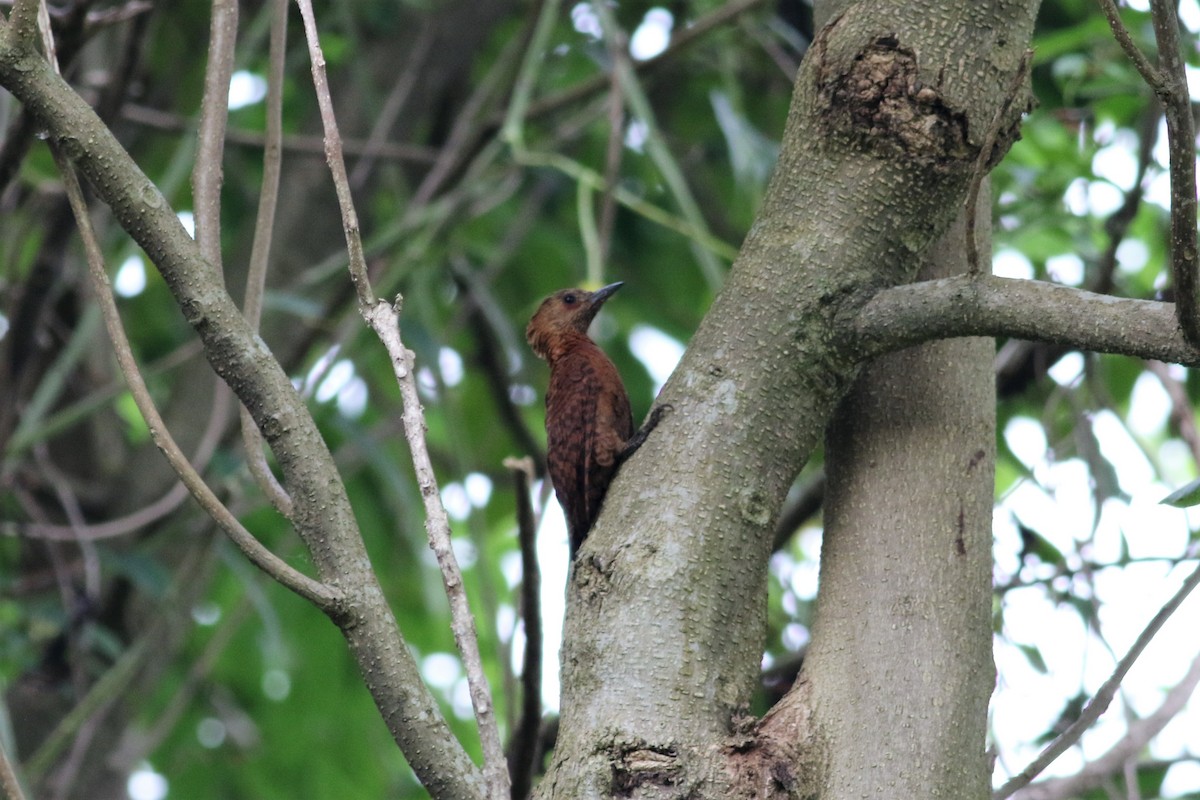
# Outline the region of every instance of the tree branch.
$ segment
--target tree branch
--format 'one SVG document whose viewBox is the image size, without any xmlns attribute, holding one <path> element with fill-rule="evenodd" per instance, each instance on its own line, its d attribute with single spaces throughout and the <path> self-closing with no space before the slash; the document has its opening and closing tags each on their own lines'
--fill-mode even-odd
<svg viewBox="0 0 1200 800">
<path fill-rule="evenodd" d="M 1180 54 L 1179 28 L 1174 0 L 1151 0 L 1155 35 L 1158 46 L 1158 65 L 1163 85 L 1153 87 L 1163 103 L 1167 130 L 1171 195 L 1171 257 L 1177 314 L 1185 337 L 1192 345 L 1200 347 L 1200 255 L 1197 251 L 1197 212 L 1194 122 L 1183 60 Z"/>
<path fill-rule="evenodd" d="M 524 622 L 525 644 L 522 665 L 522 691 L 520 716 L 512 734 L 509 750 L 509 765 L 512 782 L 512 800 L 523 800 L 529 795 L 537 765 L 539 734 L 541 725 L 542 633 L 540 603 L 540 573 L 536 552 L 536 528 L 530 495 L 531 484 L 535 476 L 533 458 L 527 457 L 506 459 L 504 465 L 513 476 L 522 569 L 520 613 Z"/>
<path fill-rule="evenodd" d="M 360 311 L 389 354 L 402 399 L 402 420 L 425 510 L 427 536 L 441 571 L 451 611 L 451 628 L 464 665 L 484 756 L 483 774 L 489 798 L 501 798 L 509 794 L 510 781 L 491 696 L 483 668 L 476 629 L 457 560 L 453 550 L 449 520 L 440 496 L 425 437 L 426 426 L 414 375 L 414 354 L 401 342 L 399 320 L 402 298 L 398 296 L 393 305 L 376 299 L 363 257 L 363 246 L 326 75 L 311 0 L 298 0 L 312 63 L 312 72 L 326 138 L 327 159 L 334 182 L 341 211 L 348 254 L 350 275 L 358 296 Z"/>
<path fill-rule="evenodd" d="M 968 190 L 964 216 L 966 223 L 965 238 L 966 258 L 969 273 L 976 274 L 980 272 L 979 261 L 979 251 L 976 233 L 977 209 L 979 196 L 985 179 L 994 164 L 993 160 L 996 141 L 1006 120 L 1009 110 L 1020 91 L 1027 74 L 1033 55 L 1033 49 L 1028 49 L 1024 52 L 1019 66 L 1011 81 L 1010 88 L 987 130 L 980 148 Z M 1013 125 L 1015 130 L 1019 123 L 1019 118 Z"/>
<path fill-rule="evenodd" d="M 271 23 L 263 164 L 263 176 L 242 310 L 252 328 L 259 329 L 274 226 L 282 159 L 282 105 L 286 44 L 288 0 L 274 0 Z M 293 506 L 291 498 L 272 472 L 265 456 L 262 436 L 245 407 L 240 412 L 242 439 L 249 469 L 260 489 L 276 509 L 286 518 L 292 518 Z"/>
<path fill-rule="evenodd" d="M 1003 800 L 1030 783 L 1037 775 L 1077 741 L 1088 728 L 1107 710 L 1121 682 L 1148 644 L 1187 597 L 1200 583 L 1200 567 L 1197 567 L 1179 589 L 1155 615 L 1117 665 L 1114 671 L 1083 710 L 1081 716 L 1043 750 L 1028 767 L 993 793 L 992 800 Z M 1139 725 L 1131 725 L 1125 741 L 1144 737 L 1143 741 L 1129 753 L 1136 752 L 1157 733 L 1182 706 L 1200 679 L 1200 657 L 1193 664 L 1186 678 L 1169 693 L 1168 698 L 1156 713 Z M 1029 795 L 1031 799 L 1040 795 Z M 1181 701 L 1177 695 L 1183 694 Z"/>
<path fill-rule="evenodd" d="M 153 439 L 181 480 L 204 509 L 224 530 L 250 561 L 277 581 L 327 612 L 342 599 L 340 592 L 301 573 L 270 551 L 248 531 L 216 496 L 192 466 L 168 430 L 151 397 L 135 361 L 110 288 L 99 243 L 90 224 L 87 207 L 73 169 L 56 147 L 54 152 L 86 252 L 93 293 L 100 304 L 106 327 L 120 366 L 135 402 L 149 428 Z"/>
<path fill-rule="evenodd" d="M 1167 126 L 1171 199 L 1171 243 L 1172 277 L 1176 293 L 1176 310 L 1184 336 L 1195 346 L 1200 346 L 1200 255 L 1197 251 L 1196 218 L 1197 214 L 1194 123 L 1183 60 L 1181 56 L 1177 15 L 1174 0 L 1151 0 L 1153 24 L 1158 51 L 1158 66 L 1153 66 L 1137 46 L 1121 20 L 1114 0 L 1098 0 L 1116 39 L 1147 83 L 1162 102 Z"/>
<path fill-rule="evenodd" d="M 1184 709 L 1200 681 L 1200 655 L 1196 656 L 1183 679 L 1169 691 L 1160 706 L 1147 718 L 1131 722 L 1125 735 L 1109 750 L 1086 765 L 1075 775 L 1047 780 L 1030 786 L 1014 795 L 1016 800 L 1067 800 L 1100 786 L 1111 776 L 1136 759 L 1156 735 Z"/>
<path fill-rule="evenodd" d="M 192 173 L 192 181 L 196 239 L 202 256 L 214 266 L 218 274 L 222 273 L 220 223 L 224 141 L 228 109 L 229 87 L 234 65 L 234 48 L 237 36 L 238 14 L 237 3 L 233 0 L 213 0 L 210 30 L 210 37 L 195 161 Z"/>
<path fill-rule="evenodd" d="M 1000 336 L 1059 343 L 1083 350 L 1154 359 L 1193 366 L 1200 365 L 1200 351 L 1184 339 L 1171 303 L 1118 298 L 1045 282 L 982 275 L 956 277 L 897 286 L 879 291 L 864 305 L 852 325 L 862 357 L 871 358 L 933 339 L 967 336 Z"/>
<path fill-rule="evenodd" d="M 158 188 L 145 176 L 93 110 L 53 72 L 30 44 L 7 34 L 0 30 L 0 83 L 22 102 L 46 132 L 50 141 L 76 163 L 125 229 L 155 263 L 189 324 L 198 332 L 208 360 L 251 413 L 275 455 L 296 507 L 293 522 L 311 555 L 321 580 L 339 586 L 346 601 L 328 605 L 325 611 L 339 626 L 386 724 L 420 780 L 435 798 L 482 798 L 479 770 L 452 734 L 399 631 L 372 570 L 343 485 L 327 447 L 290 378 L 248 324 Z"/>
<path fill-rule="evenodd" d="M 484 772 L 491 799 L 509 795 L 510 782 L 492 701 L 483 669 L 476 631 L 461 574 L 453 549 L 449 521 L 440 497 L 436 478 L 424 439 L 425 423 L 414 375 L 414 354 L 404 346 L 400 338 L 399 313 L 401 298 L 397 297 L 395 306 L 379 301 L 361 307 L 362 314 L 388 352 L 401 393 L 403 410 L 403 424 L 425 508 L 427 536 L 442 573 L 445 590 L 450 604 L 452 632 L 463 661 L 484 755 Z"/>
</svg>

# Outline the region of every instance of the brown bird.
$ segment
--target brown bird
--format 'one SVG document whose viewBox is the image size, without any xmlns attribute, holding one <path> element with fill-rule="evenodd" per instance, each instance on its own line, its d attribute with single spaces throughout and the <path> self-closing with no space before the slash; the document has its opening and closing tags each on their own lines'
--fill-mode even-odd
<svg viewBox="0 0 1200 800">
<path fill-rule="evenodd" d="M 605 494 L 621 463 L 639 448 L 669 406 L 656 406 L 643 428 L 635 433 L 628 396 L 615 365 L 587 335 L 588 327 L 602 306 L 623 284 L 618 281 L 594 292 L 564 288 L 544 300 L 526 327 L 526 338 L 535 354 L 548 362 L 551 374 L 546 399 L 547 460 L 550 478 L 566 515 L 572 560 L 598 515 Z"/>
</svg>

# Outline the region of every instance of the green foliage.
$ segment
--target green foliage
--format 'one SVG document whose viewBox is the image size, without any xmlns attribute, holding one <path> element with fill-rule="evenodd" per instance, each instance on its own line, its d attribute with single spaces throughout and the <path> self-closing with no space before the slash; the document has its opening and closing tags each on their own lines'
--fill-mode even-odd
<svg viewBox="0 0 1200 800">
<path fill-rule="evenodd" d="M 453 520 L 487 671 L 506 730 L 516 713 L 511 630 L 500 626 L 519 606 L 508 568 L 517 553 L 512 485 L 502 460 L 543 445 L 541 398 L 548 374 L 523 343 L 524 324 L 543 295 L 586 279 L 575 181 L 559 168 L 521 166 L 508 146 L 492 146 L 529 26 L 527 8 L 482 4 L 464 20 L 441 2 L 319 3 L 317 14 L 352 173 L 392 93 L 410 92 L 382 140 L 425 148 L 416 154 L 376 153 L 354 190 L 377 291 L 404 295 L 402 333 L 420 372 L 430 448 L 442 490 L 479 474 L 491 481 L 490 497 Z M 172 798 L 423 797 L 390 737 L 337 630 L 317 611 L 246 566 L 189 500 L 162 517 L 82 547 L 0 538 L 0 678 L 10 686 L 41 679 L 50 644 L 82 617 L 93 633 L 71 641 L 95 676 L 148 638 L 153 653 L 141 667 L 151 682 L 121 687 L 117 726 L 153 736 L 143 758 L 169 779 Z M 440 576 L 429 555 L 391 364 L 358 315 L 345 271 L 341 229 L 322 152 L 299 139 L 320 133 L 303 36 L 292 15 L 284 95 L 284 174 L 261 336 L 301 387 L 341 471 L 375 570 L 416 660 L 454 652 Z M 70 487 L 87 524 L 120 519 L 159 500 L 171 483 L 99 335 L 81 336 L 73 357 L 68 342 L 89 305 L 79 249 L 61 210 L 52 160 L 35 140 L 11 191 L 21 199 L 0 218 L 4 315 L 40 292 L 48 297 L 27 331 L 29 366 L 1 411 L 0 511 L 8 528 L 67 518 L 58 489 Z M 1127 143 L 1135 155 L 1156 106 L 1090 1 L 1046 2 L 1031 76 L 1039 103 L 991 183 L 996 202 L 995 249 L 1022 253 L 1037 278 L 1053 278 L 1054 258 L 1073 254 L 1083 262 L 1082 284 L 1149 299 L 1161 288 L 1167 254 L 1165 209 L 1142 199 L 1115 254 L 1116 272 L 1101 274 L 1115 240 L 1115 209 L 1084 202 L 1095 193 L 1126 194 L 1096 172 L 1105 148 Z M 736 248 L 752 223 L 787 114 L 795 57 L 766 5 L 641 75 L 662 136 L 715 238 Z M 1029 487 L 1053 496 L 1048 468 L 1077 460 L 1084 465 L 1097 528 L 1104 510 L 1130 499 L 1092 416 L 1106 410 L 1127 422 L 1146 366 L 1123 358 L 1089 358 L 1080 376 L 1058 383 L 1045 375 L 1062 354 L 1044 351 L 1031 380 L 1006 389 L 998 411 L 997 496 L 1002 504 Z M 684 236 L 619 204 L 614 213 L 604 278 L 628 284 L 600 319 L 595 333 L 624 376 L 637 417 L 653 405 L 654 380 L 630 343 L 631 330 L 645 324 L 685 344 L 717 292 Z M 189 183 L 207 42 L 209 2 L 159 3 L 146 18 L 129 100 L 166 114 L 166 124 L 112 119 L 121 140 L 178 211 L 192 208 Z M 1075 579 L 1092 567 L 1119 568 L 1134 562 L 1126 542 L 1113 563 L 1092 564 L 1092 540 L 1065 537 L 1006 507 L 997 526 L 997 647 L 1010 641 L 1035 673 L 1051 671 L 1037 637 L 1001 624 L 1013 591 L 1039 592 L 1095 629 L 1102 623 Z M 195 354 L 194 337 L 157 274 L 149 269 L 147 288 L 120 303 L 133 348 L 170 423 L 192 453 L 212 410 L 210 378 Z M 596 92 L 525 122 L 525 145 L 594 171 L 673 216 L 682 213 L 653 157 L 631 145 L 609 166 L 609 140 L 629 135 L 629 114 L 612 130 L 606 83 Z M 222 228 L 226 281 L 239 298 L 253 239 L 262 167 L 263 104 L 232 111 L 224 174 Z M 815 611 L 800 576 L 816 573 L 815 518 L 775 556 L 769 587 L 768 662 L 792 665 Z M 299 569 L 313 571 L 294 534 L 250 480 L 231 417 L 206 474 L 253 534 Z M 536 71 L 535 103 L 611 70 L 609 48 L 576 28 L 565 12 Z M 1135 434 L 1163 482 L 1192 491 L 1179 504 L 1195 503 L 1194 464 L 1178 468 L 1159 456 L 1178 436 L 1162 427 L 1152 435 Z M 244 3 L 238 69 L 266 71 L 266 7 Z M 77 66 L 76 85 L 115 68 L 124 28 L 102 31 Z M 457 680 L 433 690 L 455 733 L 477 759 L 479 747 Z M 1046 462 L 1027 464 L 1003 433 L 1013 420 L 1034 420 L 1045 433 Z M 322 361 L 350 366 L 364 405 L 305 377 Z M 103 209 L 93 211 L 113 270 L 133 251 Z M 671 6 L 676 31 L 721 6 L 715 1 Z M 655 4 L 623 2 L 614 9 L 620 26 L 633 32 Z M 1138 767 L 1140 797 L 1157 797 L 1169 766 Z M 439 155 L 446 182 L 423 207 L 415 200 Z M 1150 50 L 1147 14 L 1124 10 L 1135 38 Z M 56 690 L 75 703 L 88 688 L 57 677 Z M 66 478 L 52 481 L 34 450 L 42 450 Z M 100 586 L 89 588 L 87 572 L 94 557 Z M 1185 389 L 1196 398 L 1198 377 L 1187 375 Z M 92 593 L 79 608 L 71 593 Z M 1163 171 L 1151 162 L 1146 183 Z"/>
</svg>

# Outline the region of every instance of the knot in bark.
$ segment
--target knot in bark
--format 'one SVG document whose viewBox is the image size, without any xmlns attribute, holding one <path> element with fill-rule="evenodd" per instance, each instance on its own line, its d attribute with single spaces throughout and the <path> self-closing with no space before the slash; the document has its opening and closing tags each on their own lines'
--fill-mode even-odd
<svg viewBox="0 0 1200 800">
<path fill-rule="evenodd" d="M 943 169 L 959 168 L 973 159 L 967 138 L 968 126 L 965 114 L 950 107 L 935 86 L 924 84 L 920 79 L 916 53 L 902 45 L 894 35 L 878 36 L 859 52 L 847 69 L 839 70 L 826 63 L 821 71 L 819 88 L 824 107 L 823 118 L 828 132 L 849 137 L 864 148 L 886 158 L 900 156 L 923 165 Z"/>
</svg>

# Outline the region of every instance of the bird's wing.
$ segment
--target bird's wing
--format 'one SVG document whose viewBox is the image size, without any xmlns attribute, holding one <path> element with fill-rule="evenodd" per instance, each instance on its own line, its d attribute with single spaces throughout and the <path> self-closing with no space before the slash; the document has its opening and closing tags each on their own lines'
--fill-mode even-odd
<svg viewBox="0 0 1200 800">
<path fill-rule="evenodd" d="M 598 348 L 588 349 L 564 358 L 553 367 L 547 399 L 548 467 L 559 501 L 567 518 L 573 554 L 578 549 L 597 516 L 605 494 L 618 466 L 617 457 L 632 434 L 632 417 L 627 396 L 615 367 Z"/>
</svg>

